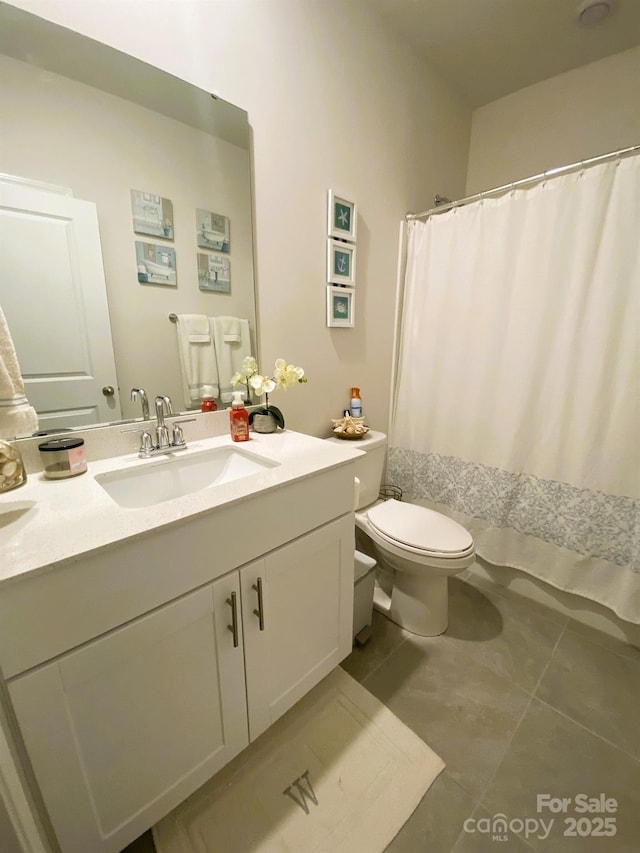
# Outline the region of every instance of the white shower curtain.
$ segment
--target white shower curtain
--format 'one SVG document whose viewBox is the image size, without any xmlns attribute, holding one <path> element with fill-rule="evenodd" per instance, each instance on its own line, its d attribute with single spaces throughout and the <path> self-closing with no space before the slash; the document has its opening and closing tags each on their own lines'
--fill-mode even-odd
<svg viewBox="0 0 640 853">
<path fill-rule="evenodd" d="M 588 168 L 492 199 L 488 198 L 409 224 L 406 274 L 388 465 L 388 481 L 401 486 L 410 499 L 443 509 L 466 524 L 475 537 L 478 553 L 490 562 L 522 569 L 560 588 L 602 602 L 627 621 L 640 622 L 640 177 L 640 155 Z"/>
</svg>

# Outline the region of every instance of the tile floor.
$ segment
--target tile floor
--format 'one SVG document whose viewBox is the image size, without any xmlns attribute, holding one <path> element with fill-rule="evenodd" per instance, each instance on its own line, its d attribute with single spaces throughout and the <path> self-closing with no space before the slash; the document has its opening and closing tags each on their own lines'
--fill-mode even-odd
<svg viewBox="0 0 640 853">
<path fill-rule="evenodd" d="M 381 700 L 444 759 L 447 766 L 389 847 L 386 853 L 530 853 L 535 850 L 544 853 L 639 853 L 640 843 L 640 650 L 623 644 L 536 603 L 466 574 L 450 580 L 450 623 L 446 635 L 428 640 L 410 634 L 375 612 L 372 638 L 366 646 L 355 649 L 342 667 Z M 617 801 L 616 813 L 578 812 L 573 799 L 581 793 L 593 798 L 602 794 Z M 571 799 L 566 812 L 537 811 L 537 794 Z M 149 832 L 128 847 L 125 853 L 155 853 Z M 512 825 L 495 838 L 487 830 L 498 813 Z M 551 817 L 554 822 L 546 837 L 540 821 L 548 828 Z"/>
</svg>

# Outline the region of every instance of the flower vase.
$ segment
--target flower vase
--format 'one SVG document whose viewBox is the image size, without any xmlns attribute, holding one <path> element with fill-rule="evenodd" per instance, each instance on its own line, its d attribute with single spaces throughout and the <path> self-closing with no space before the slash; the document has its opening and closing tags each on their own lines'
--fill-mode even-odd
<svg viewBox="0 0 640 853">
<path fill-rule="evenodd" d="M 255 432 L 265 434 L 276 432 L 278 425 L 275 418 L 271 413 L 262 414 L 256 412 L 253 416 L 252 421 L 252 425 Z"/>
</svg>

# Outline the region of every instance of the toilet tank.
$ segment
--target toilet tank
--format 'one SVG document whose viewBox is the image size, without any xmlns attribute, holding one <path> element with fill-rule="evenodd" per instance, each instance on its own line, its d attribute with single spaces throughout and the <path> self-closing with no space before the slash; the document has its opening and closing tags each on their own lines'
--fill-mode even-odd
<svg viewBox="0 0 640 853">
<path fill-rule="evenodd" d="M 387 443 L 387 437 L 384 433 L 371 430 L 361 439 L 350 443 L 353 447 L 365 452 L 366 455 L 358 458 L 355 463 L 355 476 L 360 480 L 359 499 L 356 509 L 360 510 L 377 500 L 382 480 L 385 462 Z M 331 436 L 327 440 L 335 443 L 344 444 L 346 440 Z"/>
</svg>

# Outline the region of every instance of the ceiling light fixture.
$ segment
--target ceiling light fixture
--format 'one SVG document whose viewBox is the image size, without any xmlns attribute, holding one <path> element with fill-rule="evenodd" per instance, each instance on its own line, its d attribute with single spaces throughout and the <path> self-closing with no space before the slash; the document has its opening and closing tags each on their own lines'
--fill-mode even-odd
<svg viewBox="0 0 640 853">
<path fill-rule="evenodd" d="M 587 27 L 593 26 L 601 22 L 615 10 L 617 0 L 584 0 L 578 6 L 576 11 L 578 23 L 582 26 Z"/>
</svg>

